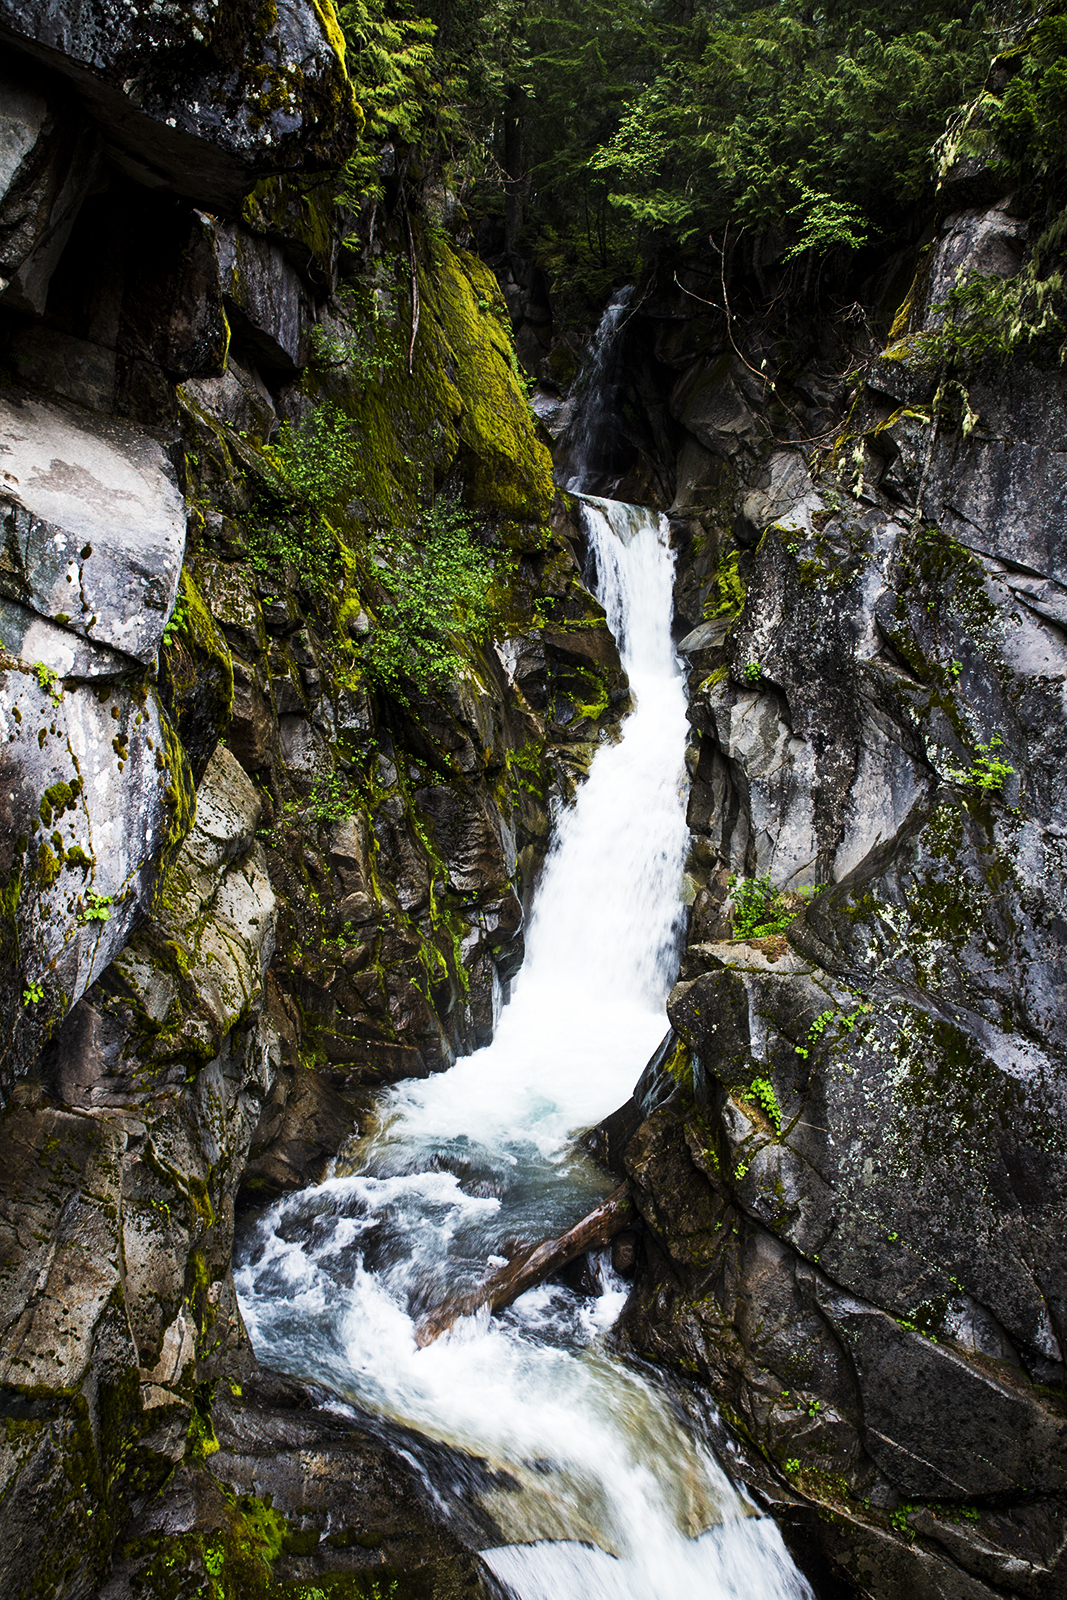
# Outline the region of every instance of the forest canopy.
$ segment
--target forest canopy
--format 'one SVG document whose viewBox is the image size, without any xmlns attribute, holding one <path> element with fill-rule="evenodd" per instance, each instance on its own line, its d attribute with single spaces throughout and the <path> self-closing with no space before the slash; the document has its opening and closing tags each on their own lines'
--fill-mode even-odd
<svg viewBox="0 0 1067 1600">
<path fill-rule="evenodd" d="M 936 181 L 935 147 L 953 118 L 1047 205 L 1062 205 L 1067 165 L 1067 0 L 1048 5 L 850 0 L 703 3 L 686 0 L 351 0 L 342 13 L 354 75 L 368 115 L 367 143 L 352 165 L 351 182 L 367 190 L 376 180 L 373 141 L 389 136 L 442 172 L 479 218 L 497 219 L 508 249 L 537 260 L 557 283 L 596 301 L 644 256 L 732 228 L 777 231 L 792 254 L 879 245 L 892 239 Z"/>
</svg>

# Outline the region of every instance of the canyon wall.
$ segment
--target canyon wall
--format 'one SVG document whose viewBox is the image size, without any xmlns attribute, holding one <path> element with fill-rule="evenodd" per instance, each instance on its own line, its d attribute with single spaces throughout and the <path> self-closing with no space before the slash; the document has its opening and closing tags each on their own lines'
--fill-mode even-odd
<svg viewBox="0 0 1067 1600">
<path fill-rule="evenodd" d="M 964 205 L 947 174 L 940 223 L 929 245 L 891 263 L 849 314 L 802 324 L 755 313 L 726 324 L 707 304 L 713 260 L 646 298 L 629 325 L 622 427 L 629 444 L 606 468 L 624 492 L 661 493 L 682 551 L 678 603 L 690 689 L 690 929 L 665 1047 L 601 1137 L 601 1149 L 629 1179 L 646 1227 L 643 1264 L 623 1321 L 623 1347 L 689 1374 L 711 1389 L 746 1458 L 741 1468 L 826 1592 L 880 1596 L 1060 1596 L 1067 1586 L 1064 1251 L 1067 1114 L 1064 764 L 1067 598 L 1063 537 L 1067 384 L 1056 360 L 992 359 L 953 369 L 942 304 L 960 272 L 1005 282 L 1019 272 L 1028 226 L 995 191 Z"/>
<path fill-rule="evenodd" d="M 409 218 L 395 194 L 360 217 L 340 211 L 321 172 L 344 164 L 360 126 L 332 8 L 302 1 L 281 7 L 2 9 L 0 276 L 0 641 L 0 872 L 2 876 L 0 1269 L 0 1566 L 8 1595 L 256 1595 L 324 1581 L 332 1592 L 490 1593 L 490 1578 L 396 1454 L 304 1391 L 257 1368 L 237 1305 L 231 1265 L 236 1208 L 316 1179 L 361 1119 L 367 1087 L 433 1071 L 485 1040 L 522 954 L 523 915 L 545 851 L 552 805 L 564 802 L 628 705 L 628 687 L 601 611 L 581 581 L 576 528 L 519 383 L 496 280 L 432 211 Z M 493 578 L 485 623 L 450 644 L 432 619 L 422 631 L 429 664 L 411 669 L 392 623 L 399 579 L 417 530 L 473 548 Z"/>
<path fill-rule="evenodd" d="M 522 928 L 551 824 L 629 704 L 617 651 L 582 577 L 581 538 L 520 384 L 507 307 L 452 195 L 431 185 L 411 212 L 386 160 L 381 203 L 345 213 L 323 172 L 342 166 L 360 129 L 333 10 L 315 0 L 259 9 L 231 3 L 181 9 L 0 7 L 0 519 L 0 1128 L 1 1569 L 13 1596 L 252 1595 L 494 1592 L 486 1570 L 392 1449 L 316 1396 L 257 1367 L 241 1320 L 230 1267 L 237 1210 L 315 1180 L 368 1115 L 368 1089 L 434 1071 L 486 1040 L 522 955 Z M 718 311 L 728 275 L 710 255 L 639 286 L 620 328 L 601 488 L 669 511 L 679 555 L 678 634 L 691 689 L 689 933 L 665 1047 L 599 1140 L 602 1155 L 630 1181 L 644 1227 L 623 1345 L 711 1391 L 733 1436 L 738 1471 L 779 1518 L 823 1596 L 1058 1597 L 1065 1582 L 1065 801 L 1064 375 L 1057 364 L 1024 356 L 952 369 L 939 308 L 960 270 L 1010 282 L 1026 256 L 1027 226 L 989 174 L 946 173 L 935 237 L 891 262 L 848 308 Z M 488 599 L 461 638 L 435 623 L 415 535 L 490 571 Z M 508 271 L 504 282 L 530 358 L 551 345 Z M 730 879 L 767 880 L 757 917 Z M 546 403 L 564 473 L 566 411 Z M 782 265 L 769 253 L 750 269 L 772 291 Z"/>
</svg>

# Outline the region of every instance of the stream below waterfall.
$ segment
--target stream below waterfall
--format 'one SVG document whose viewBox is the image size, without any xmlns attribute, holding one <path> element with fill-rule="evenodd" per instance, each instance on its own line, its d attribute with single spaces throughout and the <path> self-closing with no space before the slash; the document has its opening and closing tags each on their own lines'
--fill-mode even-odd
<svg viewBox="0 0 1067 1600">
<path fill-rule="evenodd" d="M 796 1600 L 811 1596 L 771 1520 L 756 1514 L 653 1376 L 612 1356 L 607 1338 L 627 1293 L 603 1258 L 597 1298 L 550 1282 L 528 1291 L 502 1316 L 470 1315 L 424 1349 L 415 1340 L 421 1318 L 447 1296 L 474 1288 L 514 1250 L 562 1232 L 592 1209 L 612 1186 L 573 1139 L 624 1102 L 665 1030 L 664 1003 L 676 971 L 683 919 L 679 890 L 687 839 L 683 758 L 686 736 L 684 686 L 671 641 L 673 563 L 663 517 L 639 508 L 587 497 L 582 512 L 596 565 L 597 588 L 631 682 L 635 705 L 619 742 L 602 748 L 574 805 L 560 815 L 528 930 L 526 959 L 491 1045 L 429 1080 L 403 1083 L 378 1094 L 374 1123 L 325 1182 L 274 1204 L 244 1225 L 236 1267 L 242 1310 L 260 1360 L 313 1383 L 390 1428 L 446 1513 L 452 1461 L 462 1453 L 482 1464 L 464 1492 L 478 1502 L 484 1559 L 518 1600 Z"/>
</svg>

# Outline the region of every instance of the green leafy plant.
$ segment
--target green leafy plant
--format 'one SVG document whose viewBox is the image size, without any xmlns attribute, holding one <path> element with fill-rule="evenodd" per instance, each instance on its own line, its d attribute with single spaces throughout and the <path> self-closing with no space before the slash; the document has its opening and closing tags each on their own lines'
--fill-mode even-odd
<svg viewBox="0 0 1067 1600">
<path fill-rule="evenodd" d="M 755 684 L 760 682 L 762 678 L 762 666 L 757 662 L 753 661 L 747 663 L 743 670 L 743 675 L 746 682 L 750 684 Z"/>
<path fill-rule="evenodd" d="M 1067 17 L 1063 0 L 1052 0 L 1033 8 L 1037 18 L 1019 47 L 1010 51 L 1005 60 L 1010 63 L 1011 75 L 1000 103 L 982 108 L 992 115 L 994 134 L 1012 182 L 1020 184 L 1026 200 L 1036 208 L 1052 194 L 1062 203 L 1064 182 L 1067 177 Z"/>
<path fill-rule="evenodd" d="M 314 781 L 308 803 L 309 810 L 314 820 L 322 822 L 336 822 L 354 814 L 357 807 L 357 800 L 339 773 L 321 774 Z"/>
<path fill-rule="evenodd" d="M 33 664 L 32 669 L 39 687 L 48 694 L 54 705 L 59 705 L 62 699 L 63 693 L 62 683 L 57 673 L 43 662 L 39 661 Z"/>
<path fill-rule="evenodd" d="M 272 448 L 273 459 L 288 487 L 297 500 L 326 516 L 343 509 L 362 482 L 361 449 L 351 421 L 337 404 L 327 401 L 314 407 L 303 420 L 296 424 L 284 423 Z"/>
<path fill-rule="evenodd" d="M 773 1085 L 767 1077 L 757 1077 L 752 1080 L 747 1092 L 749 1097 L 758 1103 L 778 1134 L 781 1130 L 781 1111 Z"/>
<path fill-rule="evenodd" d="M 365 647 L 367 667 L 380 684 L 397 689 L 406 678 L 422 689 L 442 683 L 462 670 L 463 658 L 452 643 L 456 634 L 477 642 L 486 636 L 490 614 L 489 594 L 494 575 L 493 563 L 486 548 L 477 541 L 475 519 L 459 506 L 441 496 L 425 515 L 415 536 L 396 531 L 378 536 L 375 548 L 378 579 L 389 600 L 378 609 L 377 623 Z"/>
<path fill-rule="evenodd" d="M 785 1472 L 790 1475 L 795 1475 L 800 1472 L 801 1464 L 798 1458 L 790 1458 L 785 1461 L 784 1466 Z"/>
<path fill-rule="evenodd" d="M 379 383 L 402 362 L 404 352 L 402 339 L 396 324 L 384 315 L 380 295 L 370 284 L 358 283 L 344 285 L 336 294 L 336 305 L 340 315 L 339 320 L 320 323 L 312 330 L 311 343 L 315 363 L 321 368 L 344 368 L 346 376 L 362 384 Z"/>
<path fill-rule="evenodd" d="M 1004 743 L 999 736 L 993 733 L 988 742 L 978 744 L 970 770 L 961 779 L 970 786 L 988 792 L 1001 790 L 1006 779 L 1015 773 L 1015 768 L 994 753 L 995 749 Z"/>
<path fill-rule="evenodd" d="M 189 607 L 184 591 L 179 588 L 173 611 L 163 630 L 163 641 L 166 646 L 173 646 L 177 644 L 180 633 L 184 631 L 187 625 L 189 617 Z"/>
<path fill-rule="evenodd" d="M 591 166 L 610 181 L 612 202 L 635 221 L 679 241 L 713 230 L 757 229 L 799 219 L 795 254 L 838 246 L 853 249 L 893 226 L 928 183 L 929 150 L 949 113 L 981 88 L 996 43 L 984 13 L 973 7 L 935 0 L 917 17 L 913 6 L 876 6 L 854 2 L 815 7 L 727 5 L 697 12 L 692 25 L 661 41 L 661 69 L 632 95 L 615 132 L 592 156 Z"/>
<path fill-rule="evenodd" d="M 835 200 L 828 192 L 812 190 L 804 184 L 800 202 L 789 208 L 788 215 L 801 217 L 801 237 L 785 257 L 788 262 L 808 250 L 823 253 L 837 245 L 843 245 L 850 249 L 860 249 L 867 241 L 867 225 L 861 211 L 851 203 Z"/>
<path fill-rule="evenodd" d="M 42 1001 L 44 994 L 42 985 L 37 981 L 29 981 L 23 991 L 22 997 L 24 1005 L 37 1005 Z"/>
<path fill-rule="evenodd" d="M 798 913 L 799 905 L 790 905 L 766 874 L 749 879 L 734 875 L 727 881 L 733 902 L 733 921 L 735 936 L 745 939 L 763 938 L 784 932 Z"/>
<path fill-rule="evenodd" d="M 263 490 L 256 510 L 246 523 L 251 565 L 262 574 L 276 577 L 280 566 L 292 567 L 308 590 L 319 595 L 326 593 L 343 557 L 335 525 L 343 525 L 363 484 L 362 449 L 350 417 L 335 403 L 327 401 L 314 407 L 299 423 L 285 423 L 267 454 L 278 475 L 276 491 Z"/>
<path fill-rule="evenodd" d="M 843 1014 L 837 1006 L 826 1009 L 815 1020 L 808 1033 L 806 1044 L 794 1046 L 794 1053 L 806 1059 L 828 1027 L 835 1022 L 847 1033 L 851 1033 L 860 1017 L 873 1009 L 870 1003 L 861 1001 L 851 1013 Z"/>
<path fill-rule="evenodd" d="M 365 198 L 379 198 L 383 193 L 380 147 L 387 138 L 408 147 L 418 144 L 425 124 L 438 112 L 442 88 L 433 71 L 435 23 L 424 17 L 412 16 L 385 0 L 350 0 L 338 10 L 346 45 L 346 64 L 366 120 L 361 140 L 345 169 L 341 197 L 357 212 Z"/>
<path fill-rule="evenodd" d="M 93 890 L 86 892 L 85 902 L 78 913 L 78 922 L 87 923 L 96 921 L 105 922 L 110 919 L 113 896 L 100 894 Z"/>
<path fill-rule="evenodd" d="M 902 1504 L 889 1514 L 889 1522 L 895 1530 L 906 1537 L 909 1543 L 913 1541 L 915 1536 L 908 1523 L 908 1516 L 918 1508 L 910 1504 Z"/>
</svg>

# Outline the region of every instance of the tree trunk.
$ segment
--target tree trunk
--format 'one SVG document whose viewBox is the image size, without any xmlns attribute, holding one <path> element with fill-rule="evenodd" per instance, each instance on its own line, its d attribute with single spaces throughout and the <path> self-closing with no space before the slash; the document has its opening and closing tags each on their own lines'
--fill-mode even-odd
<svg viewBox="0 0 1067 1600">
<path fill-rule="evenodd" d="M 444 1301 L 421 1324 L 416 1335 L 417 1344 L 424 1348 L 461 1317 L 471 1315 L 485 1305 L 494 1314 L 506 1308 L 526 1290 L 558 1271 L 583 1253 L 604 1247 L 617 1234 L 631 1226 L 635 1218 L 635 1209 L 627 1184 L 623 1184 L 596 1209 L 561 1236 L 544 1242 L 501 1267 L 479 1287 L 465 1295 Z"/>
</svg>

